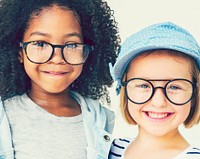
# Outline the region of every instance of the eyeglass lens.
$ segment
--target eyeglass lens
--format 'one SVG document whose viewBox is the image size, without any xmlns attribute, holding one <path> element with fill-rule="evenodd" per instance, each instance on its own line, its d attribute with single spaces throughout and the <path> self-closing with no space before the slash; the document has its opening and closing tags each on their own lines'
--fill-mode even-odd
<svg viewBox="0 0 200 159">
<path fill-rule="evenodd" d="M 54 52 L 54 49 L 56 45 L 52 45 L 48 43 L 43 42 L 39 42 L 35 41 L 37 42 L 31 42 L 27 44 L 26 49 L 26 53 L 30 61 L 37 63 L 44 63 L 50 60 L 51 57 Z M 90 49 L 86 46 L 88 45 L 80 44 L 67 44 L 66 46 L 62 45 L 64 46 L 61 51 L 62 51 L 62 56 L 67 63 L 72 64 L 80 64 L 84 63 L 87 58 L 90 51 Z"/>
<path fill-rule="evenodd" d="M 167 99 L 171 102 L 178 105 L 184 104 L 191 100 L 193 93 L 193 85 L 189 81 L 182 79 L 178 79 L 176 80 L 168 81 L 164 87 L 162 87 L 164 89 L 164 93 Z M 161 87 L 154 87 L 152 83 L 149 81 L 141 79 L 135 79 L 128 81 L 128 82 L 126 86 L 126 93 L 128 97 L 131 101 L 135 103 L 140 104 L 144 103 L 150 100 L 153 96 L 153 95 L 157 88 L 161 88 Z"/>
</svg>

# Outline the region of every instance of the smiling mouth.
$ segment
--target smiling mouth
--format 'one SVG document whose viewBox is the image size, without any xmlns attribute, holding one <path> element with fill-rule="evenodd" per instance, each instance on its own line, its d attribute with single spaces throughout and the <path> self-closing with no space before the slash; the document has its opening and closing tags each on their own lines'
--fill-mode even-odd
<svg viewBox="0 0 200 159">
<path fill-rule="evenodd" d="M 62 72 L 48 71 L 42 71 L 46 74 L 53 75 L 55 76 L 64 75 L 68 73 L 69 72 Z"/>
<path fill-rule="evenodd" d="M 165 112 L 161 113 L 155 112 L 145 112 L 145 113 L 149 118 L 154 119 L 164 119 L 168 117 L 174 113 Z"/>
</svg>

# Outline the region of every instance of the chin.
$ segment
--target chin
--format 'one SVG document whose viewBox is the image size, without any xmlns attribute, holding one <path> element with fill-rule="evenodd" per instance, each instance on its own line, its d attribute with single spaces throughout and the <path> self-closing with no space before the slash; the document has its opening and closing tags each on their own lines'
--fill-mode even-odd
<svg viewBox="0 0 200 159">
<path fill-rule="evenodd" d="M 61 94 L 66 92 L 67 88 L 59 88 L 61 89 L 55 88 L 46 88 L 48 89 L 44 89 L 46 93 L 55 94 L 60 94 L 61 92 Z"/>
</svg>

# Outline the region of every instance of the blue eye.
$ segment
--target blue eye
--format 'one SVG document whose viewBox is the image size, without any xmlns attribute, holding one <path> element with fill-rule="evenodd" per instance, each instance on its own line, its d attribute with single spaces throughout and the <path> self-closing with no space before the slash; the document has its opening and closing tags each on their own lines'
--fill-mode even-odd
<svg viewBox="0 0 200 159">
<path fill-rule="evenodd" d="M 170 86 L 169 89 L 174 90 L 180 90 L 181 88 L 177 86 Z"/>
<path fill-rule="evenodd" d="M 139 86 L 142 88 L 149 88 L 149 85 L 143 84 Z"/>
<path fill-rule="evenodd" d="M 144 88 L 142 89 L 149 88 L 151 87 L 147 84 L 136 84 L 135 87 L 140 88 Z"/>
</svg>

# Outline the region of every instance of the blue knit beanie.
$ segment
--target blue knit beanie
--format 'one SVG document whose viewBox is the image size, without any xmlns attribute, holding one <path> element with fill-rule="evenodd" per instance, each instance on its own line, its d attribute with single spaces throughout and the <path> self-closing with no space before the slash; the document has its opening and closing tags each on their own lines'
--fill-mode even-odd
<svg viewBox="0 0 200 159">
<path fill-rule="evenodd" d="M 121 81 L 125 70 L 128 65 L 132 59 L 146 51 L 150 50 L 163 49 L 168 49 L 175 50 L 181 52 L 190 56 L 195 60 L 197 65 L 200 71 L 200 48 L 194 37 L 186 30 L 177 25 L 174 24 L 170 22 L 163 22 L 165 23 L 160 23 L 149 26 L 134 34 L 127 38 L 125 41 L 122 45 L 120 49 L 118 58 L 114 66 L 110 68 L 112 76 L 115 81 L 117 81 L 117 93 L 119 93 L 121 85 Z"/>
</svg>

